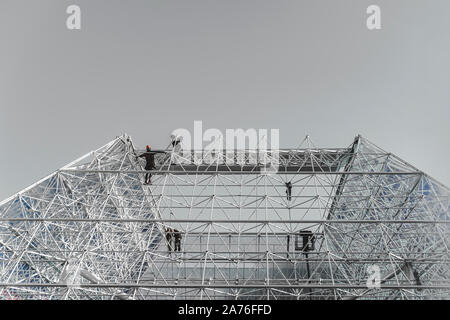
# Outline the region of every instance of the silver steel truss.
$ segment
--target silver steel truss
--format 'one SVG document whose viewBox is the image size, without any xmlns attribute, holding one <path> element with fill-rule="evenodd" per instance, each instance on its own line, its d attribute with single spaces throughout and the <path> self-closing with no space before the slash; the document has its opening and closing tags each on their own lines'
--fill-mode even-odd
<svg viewBox="0 0 450 320">
<path fill-rule="evenodd" d="M 358 136 L 348 148 L 316 148 L 307 138 L 304 145 L 292 150 L 229 150 L 219 153 L 207 150 L 175 152 L 157 155 L 151 185 L 143 185 L 145 170 L 129 136 L 123 135 L 71 163 L 0 203 L 0 298 L 5 299 L 436 299 L 450 299 L 450 283 L 449 228 L 450 190 L 416 168 Z M 169 228 L 177 230 L 182 237 L 180 250 L 176 252 L 166 232 Z M 375 269 L 379 271 L 379 287 L 367 281 Z M 292 187 L 290 196 L 286 185 L 289 181 Z"/>
</svg>

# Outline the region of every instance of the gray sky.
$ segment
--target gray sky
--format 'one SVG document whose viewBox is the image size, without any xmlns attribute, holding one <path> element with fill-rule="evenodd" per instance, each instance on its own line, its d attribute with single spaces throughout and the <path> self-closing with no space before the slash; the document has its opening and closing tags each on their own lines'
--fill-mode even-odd
<svg viewBox="0 0 450 320">
<path fill-rule="evenodd" d="M 87 152 L 100 146 L 126 131 L 138 146 L 166 147 L 171 130 L 182 127 L 192 129 L 194 120 L 202 120 L 205 128 L 279 128 L 281 147 L 296 147 L 307 133 L 321 147 L 347 147 L 358 132 L 384 149 L 394 153 L 449 186 L 450 126 L 450 0 L 426 1 L 334 0 L 322 1 L 246 0 L 82 1 L 42 0 L 38 1 L 0 0 L 0 201 Z M 66 30 L 66 7 L 71 4 L 80 5 L 82 12 L 82 31 Z M 374 3 L 381 7 L 382 30 L 370 31 L 366 28 L 366 7 Z"/>
</svg>

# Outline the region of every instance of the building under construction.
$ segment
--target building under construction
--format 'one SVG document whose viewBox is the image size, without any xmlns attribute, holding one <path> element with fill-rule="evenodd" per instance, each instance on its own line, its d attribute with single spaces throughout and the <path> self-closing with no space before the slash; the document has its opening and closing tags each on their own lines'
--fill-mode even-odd
<svg viewBox="0 0 450 320">
<path fill-rule="evenodd" d="M 78 159 L 0 203 L 0 299 L 313 299 L 450 299 L 449 217 L 450 207 L 450 189 L 391 153 L 384 151 L 359 135 L 347 148 L 319 148 L 306 141 L 299 148 L 274 150 L 226 150 L 219 153 L 206 150 L 185 150 L 155 154 L 156 166 L 151 172 L 151 185 L 143 185 L 146 170 L 130 137 L 123 135 Z M 267 163 L 273 164 L 276 153 L 276 170 L 267 170 Z M 181 239 L 175 249 L 173 229 Z"/>
</svg>

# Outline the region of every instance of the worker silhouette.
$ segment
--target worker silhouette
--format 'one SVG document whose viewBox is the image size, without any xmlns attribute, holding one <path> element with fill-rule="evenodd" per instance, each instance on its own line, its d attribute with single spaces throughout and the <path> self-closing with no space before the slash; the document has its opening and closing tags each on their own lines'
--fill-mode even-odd
<svg viewBox="0 0 450 320">
<path fill-rule="evenodd" d="M 182 136 L 177 136 L 173 134 L 170 136 L 171 140 L 171 144 L 170 142 L 169 147 L 171 146 L 173 150 L 178 151 L 180 147 L 181 149 Z"/>
<path fill-rule="evenodd" d="M 285 183 L 286 187 L 286 192 L 287 200 L 290 201 L 291 201 L 292 185 L 292 184 L 290 181 Z"/>
<path fill-rule="evenodd" d="M 147 145 L 146 148 L 146 152 L 145 152 L 137 157 L 138 158 L 142 158 L 143 156 L 146 160 L 145 170 L 149 171 L 155 169 L 155 154 L 158 153 L 166 153 L 163 151 L 152 151 L 150 146 Z M 144 185 L 152 184 L 151 183 L 151 176 L 153 176 L 149 173 L 145 173 L 145 178 Z"/>
<path fill-rule="evenodd" d="M 174 164 L 178 164 L 178 158 L 180 157 L 182 148 L 181 141 L 182 143 L 182 136 L 177 136 L 173 134 L 170 136 L 171 140 L 171 141 L 167 149 L 171 148 L 172 153 L 171 154 L 171 163 Z"/>
<path fill-rule="evenodd" d="M 175 229 L 174 228 L 173 232 L 175 243 L 175 250 L 173 251 L 181 251 L 181 238 L 182 240 L 181 232 Z"/>
<path fill-rule="evenodd" d="M 169 254 L 172 251 L 173 247 L 173 238 L 174 234 L 173 229 L 169 228 L 166 228 L 165 233 L 166 231 L 166 239 L 167 241 Z"/>
</svg>

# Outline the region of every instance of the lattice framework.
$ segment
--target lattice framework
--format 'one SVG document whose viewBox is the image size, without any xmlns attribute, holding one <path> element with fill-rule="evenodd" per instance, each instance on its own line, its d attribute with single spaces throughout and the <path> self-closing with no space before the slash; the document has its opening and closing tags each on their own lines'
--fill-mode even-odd
<svg viewBox="0 0 450 320">
<path fill-rule="evenodd" d="M 265 151 L 229 150 L 221 153 L 205 150 L 166 154 L 158 157 L 150 186 L 142 185 L 145 171 L 129 136 L 124 135 L 80 158 L 0 203 L 0 297 L 7 299 L 314 299 L 410 299 L 449 298 L 449 221 L 450 193 L 449 189 L 394 155 L 379 148 L 359 135 L 348 148 L 317 148 L 307 138 L 298 149 Z M 168 252 L 165 230 L 168 226 L 181 231 L 183 238 L 181 252 Z M 378 265 L 381 275 L 381 289 L 369 289 L 366 285 L 368 275 L 367 266 Z M 314 235 L 314 250 L 305 251 L 302 243 L 305 230 Z M 278 172 L 266 171 L 267 163 L 272 161 L 277 154 Z M 285 184 L 288 180 L 293 184 L 291 200 L 287 199 Z"/>
</svg>

